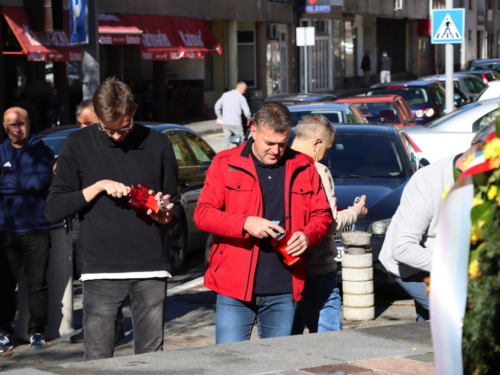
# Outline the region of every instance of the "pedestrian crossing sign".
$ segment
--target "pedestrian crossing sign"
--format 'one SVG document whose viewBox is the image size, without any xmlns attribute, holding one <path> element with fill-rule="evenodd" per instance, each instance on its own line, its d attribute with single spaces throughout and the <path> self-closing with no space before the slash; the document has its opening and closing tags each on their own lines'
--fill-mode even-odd
<svg viewBox="0 0 500 375">
<path fill-rule="evenodd" d="M 465 9 L 433 9 L 431 15 L 431 44 L 459 44 L 464 42 L 464 25 Z"/>
</svg>

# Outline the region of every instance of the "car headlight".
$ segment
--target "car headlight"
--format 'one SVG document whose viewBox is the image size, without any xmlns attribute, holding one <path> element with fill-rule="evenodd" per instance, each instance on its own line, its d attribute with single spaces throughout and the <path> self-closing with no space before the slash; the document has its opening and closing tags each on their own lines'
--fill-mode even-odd
<svg viewBox="0 0 500 375">
<path fill-rule="evenodd" d="M 368 227 L 366 231 L 374 235 L 381 236 L 386 234 L 388 228 L 391 221 L 391 219 L 383 219 L 385 220 L 381 220 L 371 223 Z"/>
</svg>

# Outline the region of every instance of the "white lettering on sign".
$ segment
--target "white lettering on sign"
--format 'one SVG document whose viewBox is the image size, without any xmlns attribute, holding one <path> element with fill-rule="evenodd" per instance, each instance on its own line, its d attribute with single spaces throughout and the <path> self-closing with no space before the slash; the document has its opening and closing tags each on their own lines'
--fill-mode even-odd
<svg viewBox="0 0 500 375">
<path fill-rule="evenodd" d="M 70 51 L 69 53 L 70 61 L 81 61 L 82 59 L 82 54 L 80 53 L 75 53 Z"/>
<path fill-rule="evenodd" d="M 99 39 L 101 44 L 107 45 L 111 45 L 112 43 L 112 37 L 110 36 L 100 36 L 100 38 Z"/>
<path fill-rule="evenodd" d="M 147 47 L 168 47 L 172 46 L 167 36 L 159 30 L 157 30 L 157 34 L 151 34 L 146 31 L 142 34 L 142 40 L 143 44 Z"/>
<path fill-rule="evenodd" d="M 43 53 L 39 53 L 32 52 L 28 53 L 28 60 L 31 61 L 44 61 L 44 58 Z"/>
<path fill-rule="evenodd" d="M 147 60 L 151 60 L 152 58 L 152 53 L 148 52 L 142 52 L 141 57 L 143 58 L 141 59 Z"/>
<path fill-rule="evenodd" d="M 136 36 L 126 35 L 126 38 L 127 44 L 140 44 L 141 40 L 140 36 Z"/>
<path fill-rule="evenodd" d="M 203 47 L 204 45 L 203 41 L 202 40 L 202 36 L 201 31 L 197 31 L 199 32 L 195 34 L 188 33 L 184 33 L 184 32 L 179 30 L 178 32 L 185 45 L 190 47 L 194 46 Z"/>
</svg>

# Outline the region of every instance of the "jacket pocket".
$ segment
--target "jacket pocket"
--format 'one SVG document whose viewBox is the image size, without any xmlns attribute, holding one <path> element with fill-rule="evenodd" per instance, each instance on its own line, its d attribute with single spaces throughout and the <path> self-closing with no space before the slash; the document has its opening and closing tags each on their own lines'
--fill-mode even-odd
<svg viewBox="0 0 500 375">
<path fill-rule="evenodd" d="M 252 191 L 253 187 L 255 184 L 255 180 L 251 179 L 228 179 L 226 183 L 226 187 L 231 190 L 242 192 Z"/>
</svg>

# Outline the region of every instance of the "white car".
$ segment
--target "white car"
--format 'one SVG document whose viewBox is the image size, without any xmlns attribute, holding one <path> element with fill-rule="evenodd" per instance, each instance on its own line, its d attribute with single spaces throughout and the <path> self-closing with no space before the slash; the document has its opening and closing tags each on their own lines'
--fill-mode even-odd
<svg viewBox="0 0 500 375">
<path fill-rule="evenodd" d="M 484 127 L 495 121 L 496 116 L 500 115 L 499 106 L 500 102 L 500 98 L 497 98 L 469 104 L 424 126 L 405 127 L 401 129 L 402 135 L 406 137 L 416 151 L 419 158 L 425 158 L 431 163 L 446 157 L 459 154 L 465 151 L 471 146 L 471 142 L 477 132 Z"/>
<path fill-rule="evenodd" d="M 476 101 L 481 101 L 494 98 L 500 98 L 500 80 L 496 80 L 498 81 L 490 81 L 488 84 L 478 97 Z"/>
</svg>

